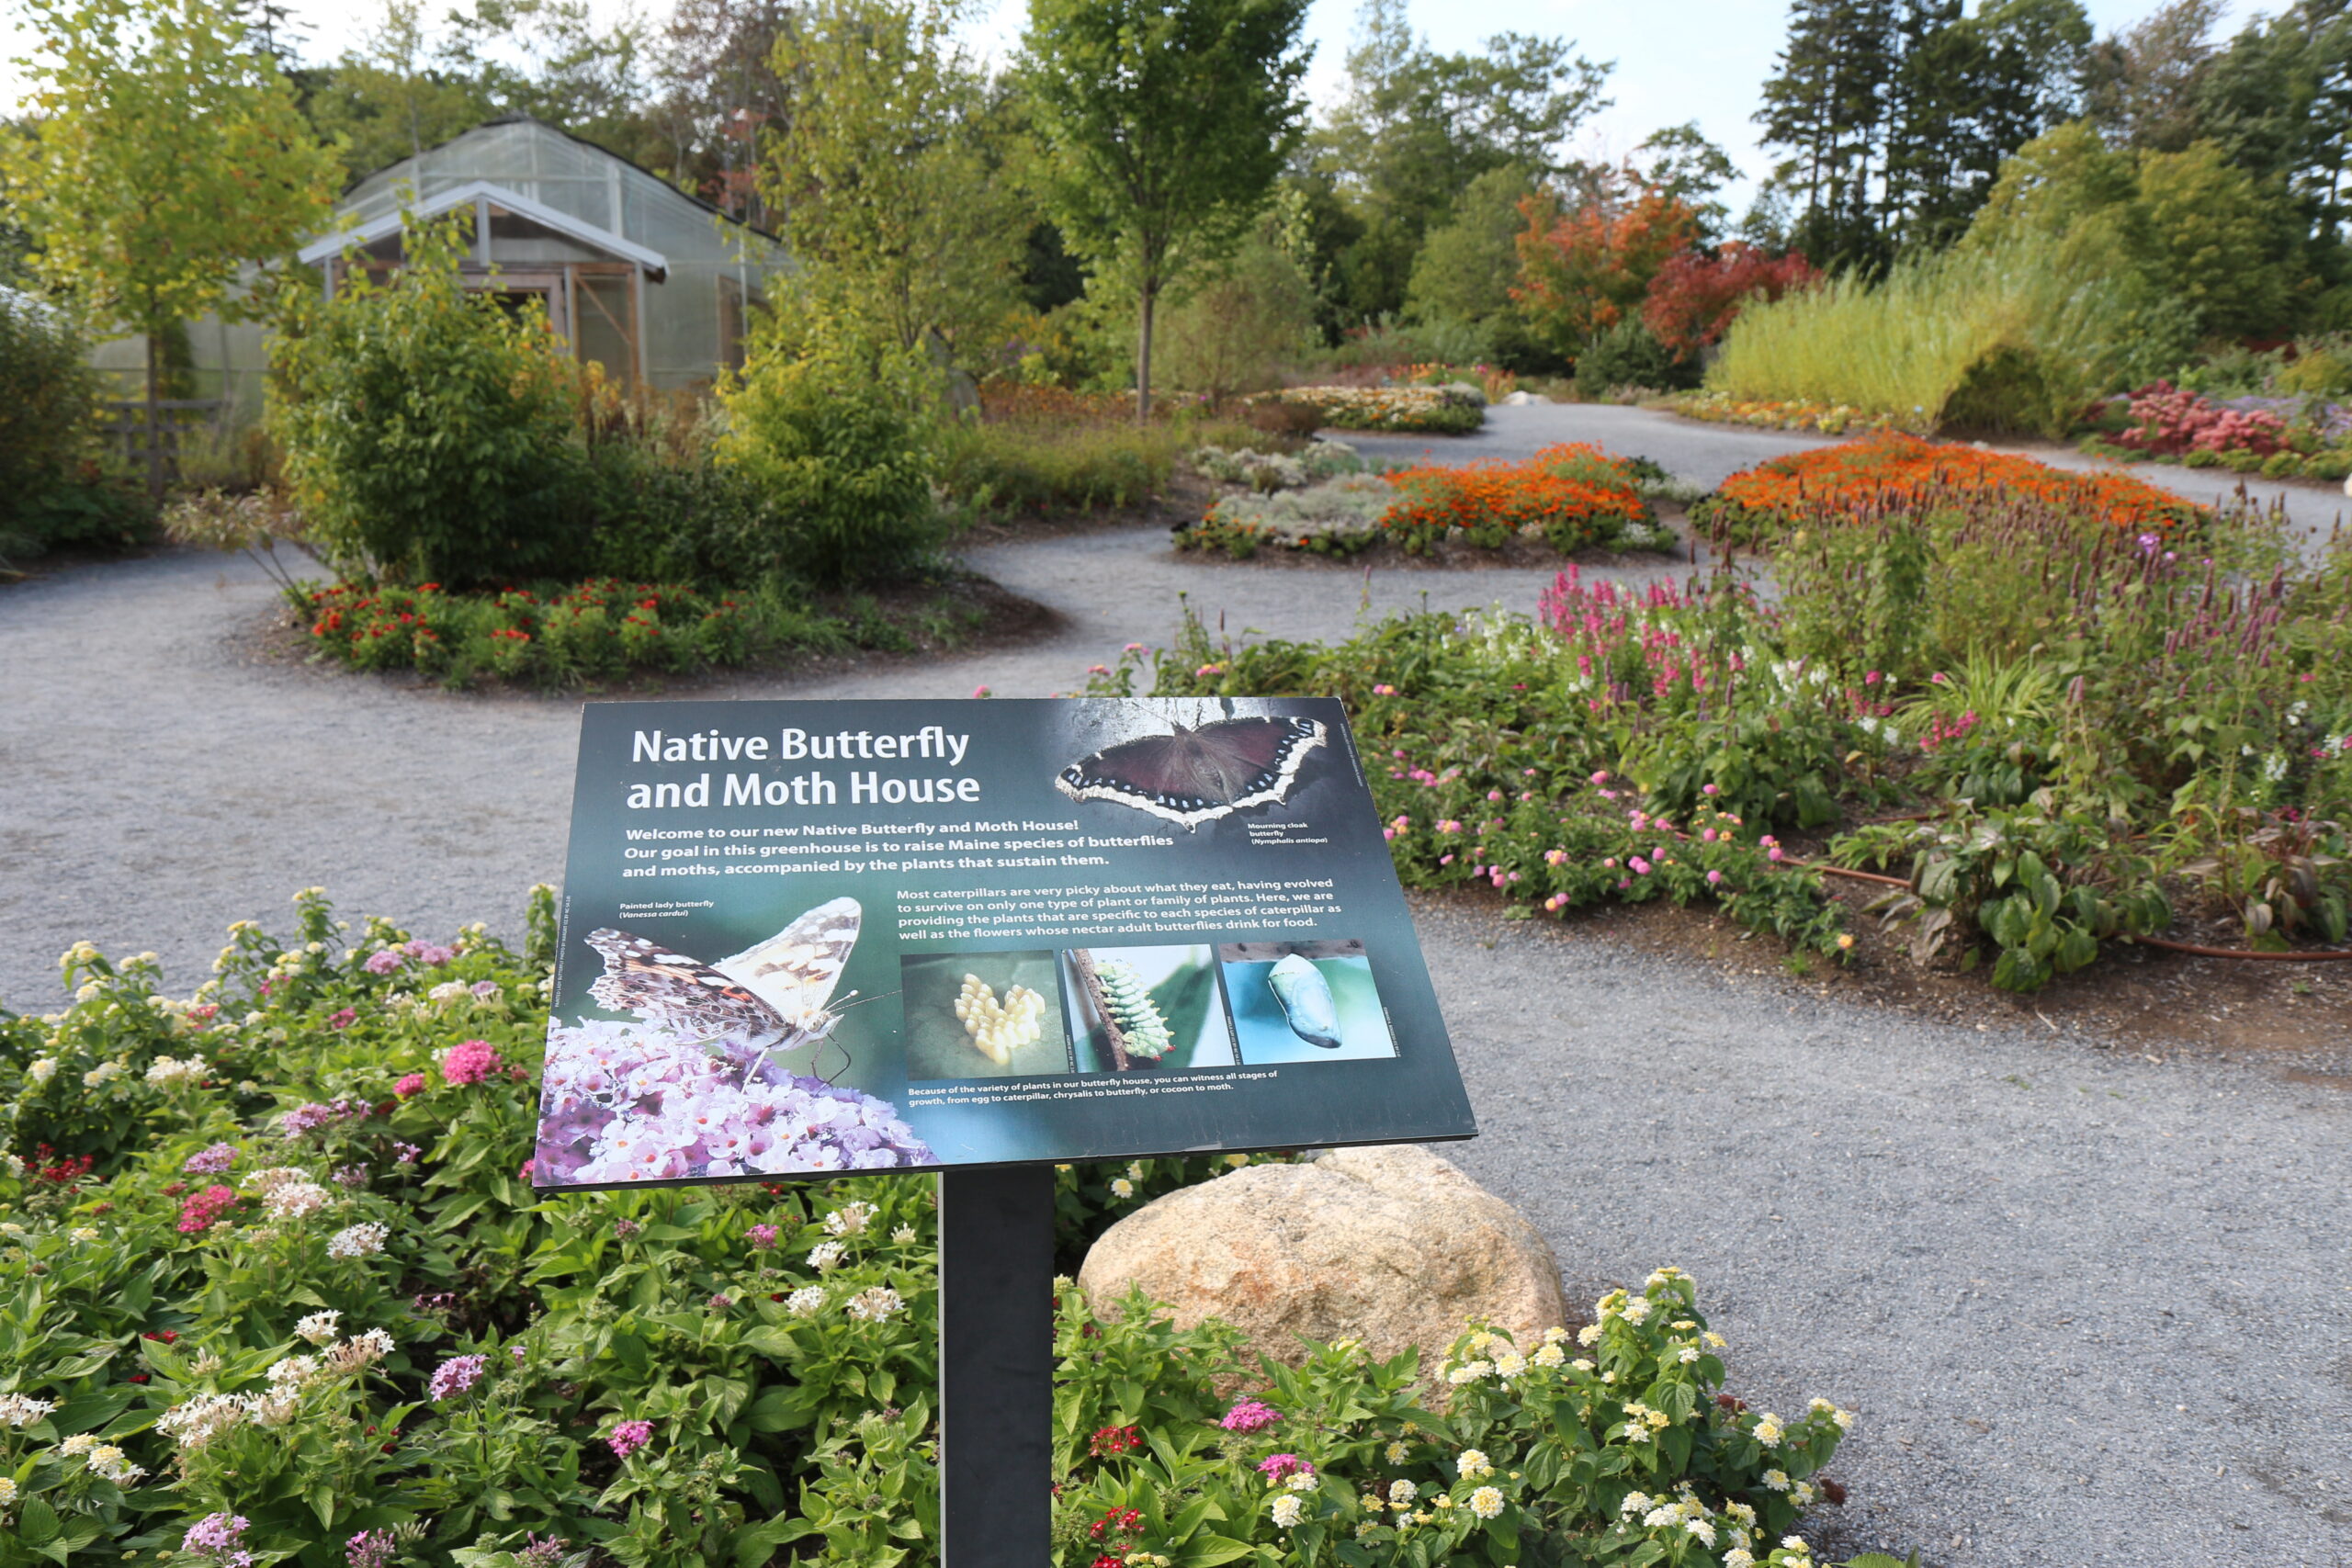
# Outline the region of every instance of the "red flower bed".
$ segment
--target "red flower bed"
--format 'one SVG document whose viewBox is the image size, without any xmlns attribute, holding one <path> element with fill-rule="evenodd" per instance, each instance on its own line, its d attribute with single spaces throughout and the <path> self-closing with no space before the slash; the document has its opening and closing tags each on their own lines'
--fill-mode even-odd
<svg viewBox="0 0 2352 1568">
<path fill-rule="evenodd" d="M 1720 536 L 1754 540 L 1809 523 L 1900 510 L 1980 503 L 1988 500 L 2023 499 L 2131 531 L 2164 530 L 2205 517 L 2205 510 L 2125 474 L 2069 472 L 2035 460 L 1886 432 L 1861 441 L 1791 455 L 1735 474 L 1692 511 L 1693 521 Z"/>
<path fill-rule="evenodd" d="M 2220 453 L 2243 451 L 2267 457 L 2286 448 L 2289 434 L 2286 423 L 2267 412 L 2227 409 L 2209 402 L 2198 393 L 2177 388 L 2167 380 L 2159 380 L 2129 394 L 2129 410 L 2134 424 L 2116 436 L 2114 444 L 2157 455 L 2179 455 L 2194 450 Z"/>
</svg>

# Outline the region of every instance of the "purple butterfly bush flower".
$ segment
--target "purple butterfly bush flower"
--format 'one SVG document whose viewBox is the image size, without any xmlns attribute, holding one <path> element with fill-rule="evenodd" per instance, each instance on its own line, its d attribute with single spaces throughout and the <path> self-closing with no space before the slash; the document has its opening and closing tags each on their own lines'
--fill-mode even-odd
<svg viewBox="0 0 2352 1568">
<path fill-rule="evenodd" d="M 445 1360 L 433 1375 L 428 1383 L 429 1398 L 437 1403 L 466 1393 L 481 1381 L 487 1370 L 487 1358 L 480 1353 L 454 1357 Z"/>
</svg>

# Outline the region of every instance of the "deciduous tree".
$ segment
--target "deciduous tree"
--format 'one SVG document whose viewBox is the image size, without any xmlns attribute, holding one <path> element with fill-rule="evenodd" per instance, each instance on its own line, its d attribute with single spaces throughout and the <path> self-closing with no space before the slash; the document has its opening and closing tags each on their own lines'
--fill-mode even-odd
<svg viewBox="0 0 2352 1568">
<path fill-rule="evenodd" d="M 1301 86 L 1309 51 L 1299 47 L 1307 0 L 1032 0 L 1024 42 L 1026 87 L 1051 158 L 1047 188 L 1056 218 L 1071 249 L 1100 263 L 1115 263 L 1132 282 L 1137 302 L 1137 421 L 1148 417 L 1153 324 L 1160 297 L 1186 267 L 1227 254 L 1260 212 L 1303 128 Z"/>
<path fill-rule="evenodd" d="M 995 125 L 988 80 L 952 39 L 952 13 L 927 0 L 824 0 L 806 10 L 776 44 L 772 67 L 786 94 L 785 115 L 767 139 L 759 184 L 765 203 L 785 215 L 786 241 L 813 271 L 809 284 L 833 297 L 837 308 L 868 319 L 905 350 L 933 341 L 967 363 L 1013 305 L 1031 218 Z"/>
<path fill-rule="evenodd" d="M 31 61 L 33 136 L 6 142 L 4 175 L 28 238 L 36 276 L 96 321 L 129 328 L 147 338 L 147 399 L 156 398 L 163 334 L 175 324 L 212 311 L 232 318 L 254 310 L 271 273 L 325 220 L 340 170 L 334 152 L 317 143 L 275 61 L 253 45 L 243 25 L 217 0 L 28 0 L 41 51 Z M 239 285 L 244 268 L 262 274 Z"/>
</svg>

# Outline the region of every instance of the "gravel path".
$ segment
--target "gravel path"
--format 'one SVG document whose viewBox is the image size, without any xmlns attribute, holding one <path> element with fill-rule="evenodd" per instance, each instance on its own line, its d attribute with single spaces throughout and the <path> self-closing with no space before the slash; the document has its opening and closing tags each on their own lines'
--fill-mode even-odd
<svg viewBox="0 0 2352 1568">
<path fill-rule="evenodd" d="M 1863 1423 L 1835 1471 L 1854 1493 L 1826 1538 L 1841 1550 L 1917 1547 L 1934 1568 L 2352 1564 L 2352 1098 L 2245 1066 L 2124 1056 L 2072 1041 L 1940 1026 L 1787 990 L 1761 958 L 1752 977 L 1704 972 L 1547 926 L 1506 923 L 1476 901 L 1419 901 L 1420 926 L 1486 1136 L 1449 1152 L 1546 1229 L 1575 1291 L 1587 1296 L 1672 1260 L 1698 1275 L 1745 1396 L 1786 1413 L 1817 1392 L 1859 1408 Z M 0 594 L 0 998 L 25 1009 L 54 1005 L 54 955 L 78 936 L 119 952 L 154 948 L 181 986 L 201 975 L 232 919 L 280 919 L 294 887 L 324 883 L 349 913 L 382 912 L 431 934 L 476 918 L 512 932 L 525 886 L 560 872 L 576 724 L 573 700 L 462 697 L 249 658 L 271 590 L 242 559 L 170 554 L 71 570 Z M 737 680 L 721 695 L 916 695 L 1066 691 L 1124 641 L 1168 636 L 1177 591 L 1229 628 L 1318 637 L 1347 630 L 1362 609 L 1530 603 L 1548 572 L 1325 571 L 1206 566 L 1172 558 L 1157 530 L 1125 530 L 976 550 L 976 566 L 1069 617 L 1054 638 L 1026 648 L 821 680 Z M 1808 438 L 1693 427 L 1629 410 L 1503 410 L 1465 457 L 1509 439 L 1600 438 L 1703 480 Z"/>
</svg>

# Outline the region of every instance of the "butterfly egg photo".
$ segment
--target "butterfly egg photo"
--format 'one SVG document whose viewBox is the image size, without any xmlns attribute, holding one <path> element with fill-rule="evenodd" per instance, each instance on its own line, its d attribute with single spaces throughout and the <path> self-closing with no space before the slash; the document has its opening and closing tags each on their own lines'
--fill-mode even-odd
<svg viewBox="0 0 2352 1568">
<path fill-rule="evenodd" d="M 1009 1065 L 1014 1050 L 1039 1041 L 1046 1003 L 1043 996 L 1027 987 L 1015 984 L 1000 1002 L 992 987 L 967 972 L 955 1004 L 955 1012 L 976 1048 L 1001 1066 Z"/>
</svg>

